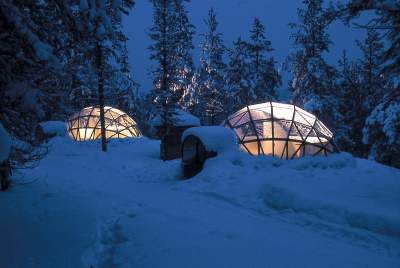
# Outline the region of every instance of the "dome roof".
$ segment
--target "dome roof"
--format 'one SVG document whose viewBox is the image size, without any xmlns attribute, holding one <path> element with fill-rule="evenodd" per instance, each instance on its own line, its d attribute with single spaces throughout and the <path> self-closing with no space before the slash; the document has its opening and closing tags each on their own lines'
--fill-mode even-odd
<svg viewBox="0 0 400 268">
<path fill-rule="evenodd" d="M 101 138 L 100 107 L 87 107 L 71 116 L 68 121 L 68 134 L 74 139 L 80 141 L 93 140 Z M 106 138 L 118 138 L 137 137 L 142 136 L 135 121 L 128 115 L 122 111 L 113 107 L 105 106 L 104 111 L 105 120 Z"/>
<path fill-rule="evenodd" d="M 241 145 L 242 149 L 253 155 L 271 155 L 287 159 L 308 155 L 326 154 L 332 152 L 334 147 L 332 142 L 333 134 L 316 116 L 294 105 L 271 102 L 258 104 L 244 107 L 229 117 L 223 124 L 227 127 L 232 128 L 235 132 Z"/>
</svg>

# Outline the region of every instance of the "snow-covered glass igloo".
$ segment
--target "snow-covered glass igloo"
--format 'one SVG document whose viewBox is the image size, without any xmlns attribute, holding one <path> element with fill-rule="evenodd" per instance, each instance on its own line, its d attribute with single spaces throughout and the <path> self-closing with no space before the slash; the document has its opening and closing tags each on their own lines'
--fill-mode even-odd
<svg viewBox="0 0 400 268">
<path fill-rule="evenodd" d="M 101 138 L 100 109 L 99 107 L 87 107 L 71 116 L 68 121 L 68 133 L 74 140 L 81 141 L 93 140 Z M 122 111 L 113 107 L 105 106 L 104 109 L 106 137 L 107 139 L 116 138 L 120 138 L 137 137 L 141 136 L 137 123 L 128 115 Z"/>
<path fill-rule="evenodd" d="M 242 149 L 253 155 L 270 155 L 286 159 L 291 159 L 308 155 L 326 155 L 334 151 L 333 136 L 332 132 L 314 115 L 300 108 L 293 105 L 270 102 L 258 104 L 244 107 L 229 117 L 223 124 L 227 127 L 232 128 L 235 132 Z"/>
</svg>

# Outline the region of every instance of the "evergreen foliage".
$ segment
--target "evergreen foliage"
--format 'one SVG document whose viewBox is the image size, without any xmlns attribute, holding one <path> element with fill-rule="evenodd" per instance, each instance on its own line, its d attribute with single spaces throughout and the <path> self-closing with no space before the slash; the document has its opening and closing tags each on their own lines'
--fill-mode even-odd
<svg viewBox="0 0 400 268">
<path fill-rule="evenodd" d="M 294 46 L 297 50 L 289 57 L 293 78 L 290 84 L 292 92 L 292 102 L 297 105 L 315 114 L 325 122 L 332 130 L 336 128 L 336 123 L 340 121 L 340 115 L 337 110 L 338 104 L 338 99 L 335 90 L 335 68 L 328 64 L 323 57 L 324 53 L 329 53 L 329 45 L 332 43 L 328 34 L 327 29 L 332 19 L 322 7 L 322 0 L 303 0 L 304 8 L 298 8 L 299 23 L 289 25 L 296 30 L 292 37 L 294 41 Z"/>
<path fill-rule="evenodd" d="M 191 50 L 193 49 L 192 40 L 194 32 L 194 26 L 189 22 L 185 8 L 182 0 L 152 0 L 154 11 L 154 24 L 150 31 L 150 36 L 154 43 L 150 46 L 151 58 L 157 64 L 152 71 L 153 79 L 153 88 L 151 94 L 155 106 L 150 114 L 150 117 L 160 116 L 162 121 L 161 125 L 163 129 L 162 133 L 167 134 L 170 128 L 175 122 L 173 122 L 174 115 L 183 97 L 187 93 L 193 74 L 193 62 L 191 54 Z"/>
<path fill-rule="evenodd" d="M 204 21 L 207 27 L 207 32 L 201 35 L 204 39 L 201 43 L 201 50 L 200 67 L 196 79 L 196 97 L 197 101 L 194 110 L 196 115 L 200 117 L 203 123 L 207 125 L 213 125 L 220 124 L 226 115 L 224 108 L 227 101 L 227 92 L 225 84 L 225 77 L 226 65 L 224 62 L 223 57 L 226 49 L 222 39 L 222 33 L 218 32 L 218 24 L 215 11 L 210 9 L 206 20 Z"/>
</svg>

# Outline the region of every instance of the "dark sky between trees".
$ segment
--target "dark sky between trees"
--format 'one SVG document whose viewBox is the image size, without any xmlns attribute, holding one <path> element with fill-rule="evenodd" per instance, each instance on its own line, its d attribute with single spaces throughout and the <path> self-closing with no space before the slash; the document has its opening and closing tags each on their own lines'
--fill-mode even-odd
<svg viewBox="0 0 400 268">
<path fill-rule="evenodd" d="M 195 48 L 194 55 L 195 64 L 198 64 L 199 52 L 199 35 L 205 31 L 205 27 L 203 21 L 207 14 L 209 8 L 214 7 L 217 13 L 219 24 L 219 28 L 223 35 L 225 44 L 228 48 L 232 47 L 232 43 L 237 37 L 241 36 L 246 39 L 253 21 L 254 17 L 259 17 L 265 26 L 267 38 L 272 41 L 272 46 L 275 50 L 272 53 L 280 67 L 290 53 L 292 44 L 290 37 L 292 31 L 287 24 L 293 22 L 297 22 L 297 8 L 301 6 L 302 0 L 193 0 L 187 4 L 191 22 L 196 26 L 196 32 L 194 43 Z M 148 33 L 151 26 L 153 18 L 152 7 L 148 0 L 138 0 L 129 16 L 124 20 L 124 31 L 130 39 L 128 45 L 130 61 L 133 73 L 137 82 L 141 83 L 141 90 L 146 92 L 151 88 L 152 82 L 148 74 L 151 64 L 148 47 L 151 43 Z M 347 28 L 340 22 L 336 22 L 330 26 L 329 33 L 334 44 L 331 48 L 331 53 L 325 57 L 329 62 L 335 64 L 341 55 L 345 48 L 350 58 L 357 58 L 361 54 L 355 43 L 355 39 L 363 39 L 365 35 L 364 31 L 353 28 Z M 286 90 L 290 75 L 282 72 L 283 76 L 282 91 Z"/>
</svg>

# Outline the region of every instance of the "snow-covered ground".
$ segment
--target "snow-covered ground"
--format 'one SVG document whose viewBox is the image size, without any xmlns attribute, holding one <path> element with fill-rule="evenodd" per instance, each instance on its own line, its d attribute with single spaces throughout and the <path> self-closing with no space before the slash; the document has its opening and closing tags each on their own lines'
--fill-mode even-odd
<svg viewBox="0 0 400 268">
<path fill-rule="evenodd" d="M 200 267 L 400 267 L 400 171 L 366 160 L 356 159 L 346 154 L 286 161 L 265 157 L 255 158 L 239 152 L 229 152 L 207 161 L 204 171 L 190 180 L 180 181 L 180 161 L 162 161 L 158 159 L 159 142 L 145 139 L 111 141 L 108 153 L 101 153 L 98 142 L 78 143 L 66 137 L 57 137 L 50 142 L 48 155 L 36 169 L 21 170 L 14 174 L 15 186 L 8 192 L 0 193 L 0 267 Z"/>
</svg>

